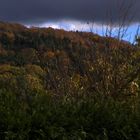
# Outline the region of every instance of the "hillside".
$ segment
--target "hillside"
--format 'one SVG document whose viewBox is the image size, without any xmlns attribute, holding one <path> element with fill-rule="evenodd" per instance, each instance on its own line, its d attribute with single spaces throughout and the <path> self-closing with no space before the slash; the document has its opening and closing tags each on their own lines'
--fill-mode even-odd
<svg viewBox="0 0 140 140">
<path fill-rule="evenodd" d="M 68 82 L 75 82 L 72 80 L 77 80 L 78 84 L 76 88 L 80 88 L 83 87 L 86 91 L 87 89 L 91 90 L 93 85 L 97 84 L 96 88 L 102 86 L 105 81 L 109 84 L 114 84 L 112 83 L 117 77 L 113 76 L 117 74 L 118 78 L 117 84 L 119 84 L 120 79 L 123 82 L 125 76 L 129 75 L 130 67 L 134 64 L 130 61 L 135 58 L 135 52 L 139 52 L 139 49 L 124 41 L 120 41 L 114 38 L 108 37 L 102 37 L 96 34 L 83 32 L 76 32 L 60 30 L 49 28 L 39 28 L 35 27 L 29 28 L 19 24 L 5 23 L 1 22 L 0 25 L 0 72 L 1 76 L 0 80 L 1 84 L 0 83 L 1 88 L 6 88 L 5 85 L 9 89 L 10 87 L 19 89 L 20 85 L 19 86 L 17 80 L 20 76 L 29 84 L 25 85 L 34 90 L 43 90 L 55 92 L 51 90 L 57 90 L 58 94 L 59 94 L 58 86 L 65 84 L 71 84 Z M 109 91 L 103 91 L 106 92 L 111 92 L 107 94 L 113 94 L 111 90 L 118 85 L 111 85 L 108 88 Z M 76 84 L 73 84 L 72 87 L 76 86 Z M 14 83 L 10 81 L 15 81 Z M 106 87 L 102 87 L 105 89 Z M 71 88 L 68 90 L 72 90 Z M 108 86 L 110 85 L 103 85 Z"/>
<path fill-rule="evenodd" d="M 133 140 L 140 139 L 140 131 L 139 127 L 140 119 L 140 115 L 139 111 L 140 107 L 139 96 L 140 88 L 140 49 L 139 44 L 133 45 L 128 42 L 109 37 L 103 37 L 93 33 L 68 31 L 61 30 L 50 28 L 40 28 L 34 27 L 28 28 L 19 24 L 0 22 L 0 139 L 20 139 L 59 140 L 88 140 L 92 139 L 99 140 Z"/>
</svg>

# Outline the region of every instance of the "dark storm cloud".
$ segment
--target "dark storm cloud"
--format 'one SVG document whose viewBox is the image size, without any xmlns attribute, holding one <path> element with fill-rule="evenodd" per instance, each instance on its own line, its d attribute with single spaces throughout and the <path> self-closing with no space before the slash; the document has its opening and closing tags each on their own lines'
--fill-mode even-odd
<svg viewBox="0 0 140 140">
<path fill-rule="evenodd" d="M 69 19 L 73 19 L 87 21 L 103 22 L 107 22 L 109 18 L 110 19 L 114 22 L 118 22 L 120 20 L 120 16 L 124 16 L 127 9 L 129 9 L 129 15 L 133 16 L 133 22 L 139 22 L 140 20 L 140 14 L 139 10 L 140 4 L 140 0 L 0 0 L 0 20 L 18 22 L 29 23 L 31 22 L 38 23 L 50 20 Z M 126 19 L 129 23 L 130 18 L 126 17 L 125 21 Z"/>
</svg>

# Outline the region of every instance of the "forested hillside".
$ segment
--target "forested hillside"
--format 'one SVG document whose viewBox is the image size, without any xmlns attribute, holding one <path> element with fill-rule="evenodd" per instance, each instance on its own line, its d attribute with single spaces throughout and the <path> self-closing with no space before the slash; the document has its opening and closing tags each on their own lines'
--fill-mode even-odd
<svg viewBox="0 0 140 140">
<path fill-rule="evenodd" d="M 15 140 L 32 139 L 50 140 L 54 139 L 67 140 L 88 140 L 92 139 L 103 140 L 125 140 L 140 139 L 140 131 L 139 127 L 140 119 L 140 115 L 139 111 L 140 107 L 139 101 L 140 85 L 140 48 L 139 43 L 133 45 L 128 42 L 109 37 L 102 37 L 96 34 L 76 31 L 67 31 L 50 28 L 40 28 L 34 27 L 28 28 L 22 25 L 18 24 L 0 22 L 0 139 L 11 139 Z"/>
<path fill-rule="evenodd" d="M 66 87 L 67 92 L 73 92 L 81 90 L 80 92 L 87 92 L 93 90 L 92 92 L 100 92 L 104 94 L 114 94 L 114 96 L 117 96 L 118 92 L 117 90 L 123 90 L 129 87 L 130 83 L 137 79 L 137 84 L 139 84 L 138 79 L 138 74 L 137 72 L 139 56 L 140 52 L 138 47 L 133 46 L 127 42 L 123 41 L 118 41 L 117 39 L 106 37 L 102 37 L 98 35 L 90 33 L 76 32 L 69 32 L 62 30 L 57 30 L 50 28 L 39 28 L 33 27 L 29 29 L 21 25 L 17 24 L 3 23 L 1 21 L 0 26 L 0 76 L 1 88 L 5 88 L 9 90 L 24 90 L 31 90 L 37 92 L 42 91 L 55 93 L 55 95 L 57 91 L 57 96 L 60 96 L 65 93 L 64 87 Z M 136 71 L 137 76 L 131 77 Z M 128 80 L 132 78 L 131 82 Z"/>
</svg>

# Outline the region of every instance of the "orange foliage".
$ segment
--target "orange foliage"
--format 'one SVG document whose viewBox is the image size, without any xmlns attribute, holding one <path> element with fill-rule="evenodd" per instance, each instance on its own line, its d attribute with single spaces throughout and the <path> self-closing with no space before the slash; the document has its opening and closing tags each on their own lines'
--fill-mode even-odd
<svg viewBox="0 0 140 140">
<path fill-rule="evenodd" d="M 46 54 L 47 57 L 50 58 L 54 58 L 55 57 L 55 53 L 51 51 L 48 51 Z"/>
</svg>

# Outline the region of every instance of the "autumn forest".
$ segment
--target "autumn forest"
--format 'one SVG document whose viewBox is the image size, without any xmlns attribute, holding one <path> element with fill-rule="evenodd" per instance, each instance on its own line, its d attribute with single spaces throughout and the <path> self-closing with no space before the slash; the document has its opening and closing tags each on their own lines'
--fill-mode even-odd
<svg viewBox="0 0 140 140">
<path fill-rule="evenodd" d="M 61 29 L 45 28 L 32 27 L 28 28 L 19 24 L 0 22 L 0 140 L 85 140 L 140 140 L 140 53 L 140 41 L 139 37 L 134 44 L 129 42 L 108 36 L 100 36 L 91 32 L 67 31 Z"/>
</svg>

